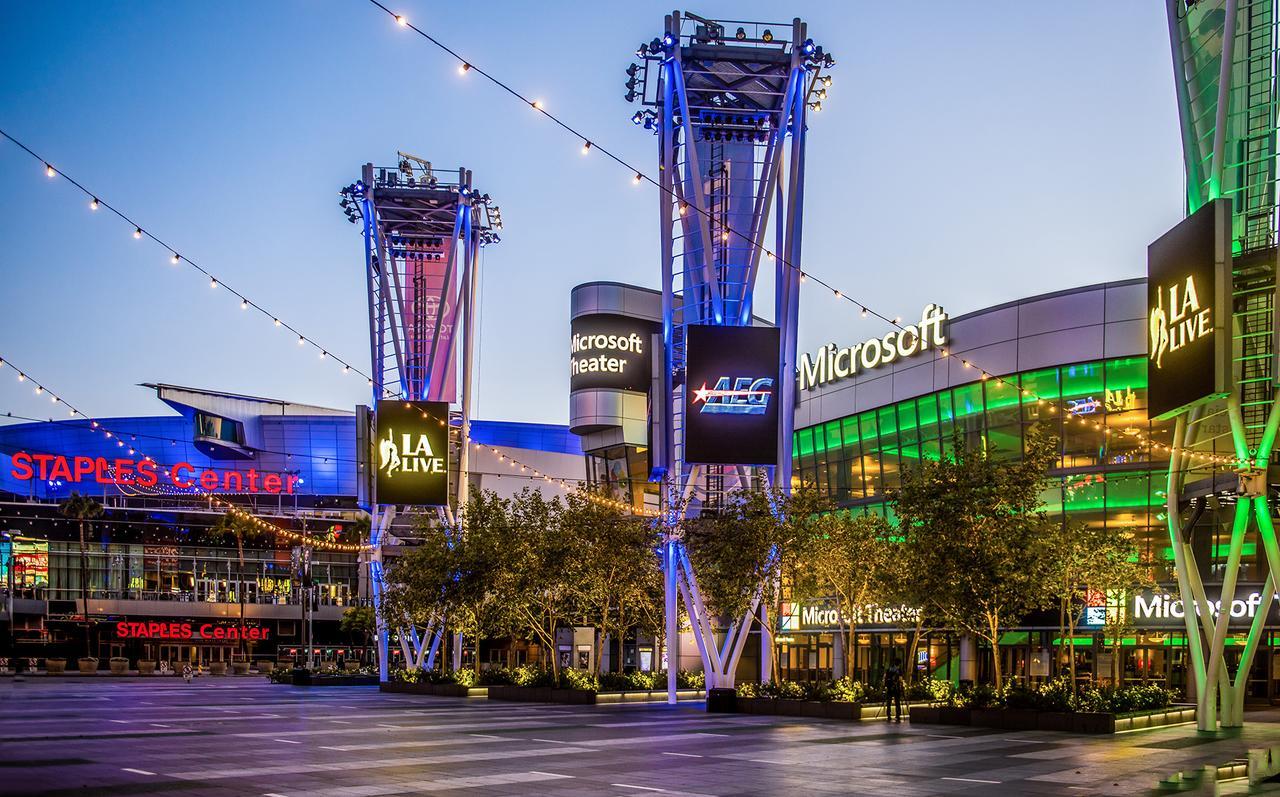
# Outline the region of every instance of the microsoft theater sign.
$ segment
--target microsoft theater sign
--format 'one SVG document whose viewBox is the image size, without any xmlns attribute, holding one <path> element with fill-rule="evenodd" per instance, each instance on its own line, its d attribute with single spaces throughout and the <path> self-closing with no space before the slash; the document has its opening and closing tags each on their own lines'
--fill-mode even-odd
<svg viewBox="0 0 1280 797">
<path fill-rule="evenodd" d="M 919 324 L 909 324 L 886 334 L 848 347 L 841 347 L 834 343 L 828 343 L 811 356 L 807 352 L 801 356 L 798 372 L 799 389 L 812 390 L 819 386 L 854 376 L 861 371 L 868 371 L 921 354 L 933 347 L 940 347 L 948 343 L 947 330 L 948 316 L 941 306 L 928 303 L 922 312 Z"/>
</svg>

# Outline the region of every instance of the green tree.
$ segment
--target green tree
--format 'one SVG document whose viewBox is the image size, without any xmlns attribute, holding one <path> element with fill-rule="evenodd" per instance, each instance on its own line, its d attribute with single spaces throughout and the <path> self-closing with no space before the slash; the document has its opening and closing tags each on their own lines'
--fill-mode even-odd
<svg viewBox="0 0 1280 797">
<path fill-rule="evenodd" d="M 809 547 L 815 538 L 815 527 L 823 514 L 831 509 L 829 501 L 810 490 L 798 490 L 791 494 L 770 490 L 733 492 L 720 512 L 707 512 L 687 522 L 685 530 L 686 547 L 705 603 L 727 623 L 743 618 L 758 594 L 765 605 L 773 607 L 775 617 L 779 616 L 783 577 L 803 572 Z M 772 637 L 774 629 L 765 627 L 762 632 Z M 776 660 L 776 644 L 770 647 Z"/>
<path fill-rule="evenodd" d="M 579 544 L 581 537 L 564 523 L 564 506 L 558 499 L 546 500 L 539 491 L 527 488 L 511 501 L 511 522 L 512 530 L 509 554 L 510 575 L 500 596 L 527 638 L 537 641 L 557 678 L 560 670 L 556 651 L 556 630 L 568 623 L 574 611 L 577 585 L 586 562 Z"/>
<path fill-rule="evenodd" d="M 582 623 L 596 627 L 594 664 L 597 675 L 601 670 L 603 641 L 607 637 L 621 642 L 643 612 L 641 605 L 652 599 L 653 574 L 659 570 L 657 551 L 659 536 L 651 524 L 640 518 L 624 514 L 618 510 L 601 504 L 580 493 L 569 493 L 561 521 L 565 535 L 573 541 L 581 566 L 577 570 L 577 604 Z M 620 662 L 612 662 L 611 666 L 616 669 Z"/>
<path fill-rule="evenodd" d="M 342 632 L 347 634 L 354 640 L 358 640 L 365 645 L 369 645 L 376 628 L 376 616 L 372 607 L 366 606 L 348 606 L 341 615 L 339 627 Z"/>
<path fill-rule="evenodd" d="M 244 549 L 246 540 L 254 539 L 260 536 L 260 531 L 251 519 L 229 510 L 221 517 L 210 530 L 210 535 L 216 539 L 232 538 L 236 544 L 238 567 L 238 585 L 236 589 L 239 607 L 239 623 L 242 630 L 244 626 L 246 598 L 243 580 L 245 565 Z M 240 659 L 245 661 L 246 641 L 241 632 L 238 644 Z"/>
<path fill-rule="evenodd" d="M 59 510 L 63 516 L 77 521 L 79 533 L 80 573 L 80 589 L 86 629 L 85 639 L 86 657 L 92 657 L 92 646 L 91 639 L 93 626 L 89 611 L 89 578 L 87 536 L 87 529 L 91 520 L 100 517 L 104 511 L 102 505 L 94 499 L 74 491 L 70 497 L 60 504 Z"/>
<path fill-rule="evenodd" d="M 856 627 L 863 607 L 888 600 L 896 583 L 894 565 L 900 546 L 892 538 L 893 530 L 884 518 L 873 514 L 852 514 L 843 511 L 822 515 L 813 525 L 814 536 L 793 581 L 797 597 L 833 597 L 837 600 L 839 632 L 844 642 L 847 675 L 855 677 Z"/>
<path fill-rule="evenodd" d="M 927 597 L 928 606 L 939 620 L 987 642 L 992 650 L 995 687 L 1003 687 L 999 643 L 1001 629 L 1017 622 L 1029 611 L 1053 604 L 1052 527 L 1044 512 L 1041 492 L 1048 469 L 1056 459 L 1057 440 L 1033 430 L 1026 435 L 1022 458 L 1010 459 L 991 449 L 970 444 L 963 436 L 956 435 L 951 455 L 904 469 L 901 489 L 893 496 L 902 534 L 915 546 L 920 594 Z"/>
</svg>

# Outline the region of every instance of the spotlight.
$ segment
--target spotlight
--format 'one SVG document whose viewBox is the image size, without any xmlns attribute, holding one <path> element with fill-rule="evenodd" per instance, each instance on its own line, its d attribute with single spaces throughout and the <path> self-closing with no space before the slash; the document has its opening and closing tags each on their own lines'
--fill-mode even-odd
<svg viewBox="0 0 1280 797">
<path fill-rule="evenodd" d="M 624 100 L 629 103 L 634 102 L 637 97 L 637 93 L 633 90 L 629 90 L 624 96 Z"/>
<path fill-rule="evenodd" d="M 740 41 L 747 39 L 746 38 L 746 33 L 744 27 L 740 27 L 736 29 L 735 38 Z"/>
<path fill-rule="evenodd" d="M 632 62 L 626 70 L 626 74 L 630 77 L 635 77 L 639 69 L 639 65 Z"/>
<path fill-rule="evenodd" d="M 644 115 L 642 111 L 637 111 L 632 115 L 631 120 L 633 123 L 639 125 L 643 121 Z"/>
<path fill-rule="evenodd" d="M 765 29 L 762 36 L 762 40 L 766 43 L 770 43 L 773 41 L 774 37 L 770 29 Z"/>
<path fill-rule="evenodd" d="M 812 39 L 806 39 L 802 46 L 802 51 L 807 55 L 812 55 L 815 50 L 815 45 Z"/>
</svg>

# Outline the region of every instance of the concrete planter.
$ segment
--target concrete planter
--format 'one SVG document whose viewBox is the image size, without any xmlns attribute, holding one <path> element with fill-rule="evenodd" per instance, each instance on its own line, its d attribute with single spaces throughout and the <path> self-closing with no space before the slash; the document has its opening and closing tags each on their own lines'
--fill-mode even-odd
<svg viewBox="0 0 1280 797">
<path fill-rule="evenodd" d="M 97 672 L 99 659 L 90 657 L 84 657 L 77 660 L 78 665 L 78 669 L 81 674 L 93 674 Z"/>
<path fill-rule="evenodd" d="M 249 671 L 250 665 L 246 660 L 245 662 L 232 662 L 232 671 L 234 675 L 247 675 Z"/>
<path fill-rule="evenodd" d="M 47 674 L 52 675 L 60 675 L 65 673 L 67 663 L 65 659 L 52 658 L 54 659 L 46 659 L 45 665 Z"/>
<path fill-rule="evenodd" d="M 666 689 L 658 690 L 631 690 L 615 692 L 597 692 L 595 703 L 600 704 L 621 703 L 664 702 L 668 699 Z M 693 701 L 705 698 L 705 691 L 696 689 L 677 689 L 677 701 Z"/>
<path fill-rule="evenodd" d="M 226 662 L 216 661 L 210 663 L 209 668 L 210 675 L 217 676 L 225 676 L 227 671 L 227 666 Z"/>
<path fill-rule="evenodd" d="M 154 675 L 158 664 L 154 661 L 139 660 L 137 663 L 139 675 Z"/>
<path fill-rule="evenodd" d="M 500 700 L 516 702 L 536 702 L 578 704 L 595 704 L 597 693 L 585 690 L 563 689 L 548 687 L 526 687 L 503 685 L 488 687 L 488 698 L 492 700 Z"/>
<path fill-rule="evenodd" d="M 109 668 L 112 675 L 124 675 L 128 672 L 129 659 L 120 657 L 112 657 L 109 661 Z"/>
<path fill-rule="evenodd" d="M 275 662 L 271 660 L 259 660 L 256 665 L 258 673 L 265 674 L 270 674 L 275 668 Z"/>
<path fill-rule="evenodd" d="M 325 675 L 311 674 L 300 681 L 296 677 L 292 685 L 299 686 L 327 687 L 332 686 L 338 687 L 353 686 L 379 686 L 378 677 L 374 675 Z"/>
<path fill-rule="evenodd" d="M 737 701 L 738 711 L 742 713 L 764 715 L 796 716 L 854 721 L 860 721 L 862 714 L 862 707 L 861 703 L 845 702 L 829 702 L 764 698 L 749 698 L 739 697 Z"/>
<path fill-rule="evenodd" d="M 1123 715 L 1101 712 L 1043 712 L 1026 709 L 973 709 L 927 706 L 910 708 L 910 718 L 913 723 L 963 725 L 1011 730 L 1029 730 L 1054 731 L 1088 735 L 1113 734 L 1118 731 L 1178 724 L 1195 721 L 1195 708 L 1190 706 L 1176 706 L 1165 709 Z"/>
<path fill-rule="evenodd" d="M 354 672 L 359 670 L 360 666 L 360 662 L 354 661 L 344 661 L 344 670 L 347 672 Z"/>
</svg>

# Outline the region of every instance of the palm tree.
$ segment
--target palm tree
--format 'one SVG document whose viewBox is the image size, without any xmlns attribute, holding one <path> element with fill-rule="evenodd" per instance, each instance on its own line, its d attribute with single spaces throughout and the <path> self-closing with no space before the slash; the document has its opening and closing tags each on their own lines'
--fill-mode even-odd
<svg viewBox="0 0 1280 797">
<path fill-rule="evenodd" d="M 102 515 L 103 506 L 93 498 L 73 492 L 69 498 L 60 505 L 60 511 L 63 516 L 77 521 L 79 529 L 80 569 L 80 583 L 81 597 L 85 619 L 86 636 L 85 634 L 86 658 L 92 658 L 91 635 L 91 623 L 89 618 L 88 567 L 86 529 L 89 521 Z"/>
<path fill-rule="evenodd" d="M 243 579 L 245 562 L 244 553 L 245 538 L 257 535 L 257 530 L 253 523 L 233 512 L 227 511 L 210 530 L 211 536 L 218 538 L 233 537 L 236 543 L 239 567 L 238 571 L 239 577 Z M 242 582 L 237 589 L 239 605 L 239 649 L 241 660 L 245 660 L 246 651 L 245 647 L 246 643 L 243 635 L 245 614 L 245 590 Z"/>
</svg>

